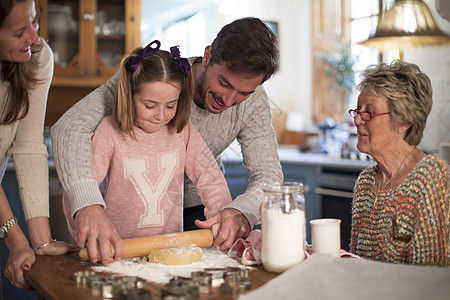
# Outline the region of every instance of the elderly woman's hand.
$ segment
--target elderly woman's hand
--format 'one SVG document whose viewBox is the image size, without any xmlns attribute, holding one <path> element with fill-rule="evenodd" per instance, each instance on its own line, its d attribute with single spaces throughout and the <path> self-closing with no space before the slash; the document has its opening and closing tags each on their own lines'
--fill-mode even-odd
<svg viewBox="0 0 450 300">
<path fill-rule="evenodd" d="M 26 282 L 23 275 L 23 271 L 29 270 L 35 261 L 35 255 L 32 249 L 26 244 L 20 244 L 9 249 L 9 255 L 6 266 L 4 272 L 5 275 L 11 282 L 15 287 L 25 289 L 31 289 L 30 285 Z"/>
</svg>

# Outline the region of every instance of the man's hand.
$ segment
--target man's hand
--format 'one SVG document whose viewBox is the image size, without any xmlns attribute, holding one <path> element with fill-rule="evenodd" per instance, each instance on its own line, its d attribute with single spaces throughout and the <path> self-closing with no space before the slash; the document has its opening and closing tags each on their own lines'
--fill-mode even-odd
<svg viewBox="0 0 450 300">
<path fill-rule="evenodd" d="M 214 242 L 213 246 L 217 249 L 222 250 L 229 249 L 235 241 L 235 240 L 239 238 L 243 238 L 247 237 L 251 230 L 250 225 L 248 221 L 244 215 L 239 211 L 235 209 L 230 208 L 226 208 L 221 211 L 212 217 L 204 221 L 196 220 L 195 223 L 199 228 L 210 228 L 213 234 L 214 238 Z"/>
<path fill-rule="evenodd" d="M 88 254 L 91 262 L 95 263 L 100 260 L 104 265 L 121 259 L 123 251 L 123 244 L 121 239 L 115 230 L 112 224 L 106 215 L 103 208 L 99 205 L 92 205 L 79 209 L 75 215 L 75 221 L 77 229 L 77 243 L 80 248 L 87 246 Z"/>
</svg>

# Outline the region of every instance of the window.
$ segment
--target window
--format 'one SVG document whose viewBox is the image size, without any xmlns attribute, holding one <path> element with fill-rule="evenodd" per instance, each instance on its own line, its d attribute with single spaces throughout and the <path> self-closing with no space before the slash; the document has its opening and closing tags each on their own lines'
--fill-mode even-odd
<svg viewBox="0 0 450 300">
<path fill-rule="evenodd" d="M 358 58 L 355 68 L 356 72 L 356 82 L 359 83 L 359 73 L 370 65 L 382 62 L 389 63 L 393 60 L 399 58 L 400 54 L 398 50 L 391 50 L 380 53 L 378 50 L 357 44 L 368 39 L 375 31 L 377 26 L 379 10 L 382 9 L 387 9 L 391 7 L 396 0 L 351 0 L 351 48 L 352 56 Z M 354 97 L 350 100 L 349 107 L 356 107 L 356 100 Z M 380 3 L 384 3 L 384 8 Z"/>
<path fill-rule="evenodd" d="M 142 0 L 141 19 L 141 45 L 144 46 L 156 39 L 162 42 L 161 48 L 168 51 L 171 46 L 179 45 L 182 57 L 201 56 L 204 54 L 205 46 L 209 44 L 217 32 L 217 29 L 210 24 L 217 24 L 217 18 L 218 4 L 210 1 L 188 1 L 168 0 L 164 1 L 146 0 Z M 152 14 L 148 13 L 151 10 Z"/>
</svg>

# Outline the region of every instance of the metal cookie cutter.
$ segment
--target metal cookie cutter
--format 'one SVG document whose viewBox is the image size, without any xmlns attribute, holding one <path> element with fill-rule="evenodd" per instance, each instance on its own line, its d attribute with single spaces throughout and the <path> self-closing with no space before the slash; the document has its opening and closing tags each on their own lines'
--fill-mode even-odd
<svg viewBox="0 0 450 300">
<path fill-rule="evenodd" d="M 151 299 L 151 290 L 145 290 L 146 282 L 145 280 L 136 276 L 124 276 L 113 284 L 113 297 L 117 299 L 147 299 Z"/>
<path fill-rule="evenodd" d="M 226 293 L 234 297 L 239 295 L 243 293 L 251 288 L 252 284 L 248 277 L 248 271 L 241 271 L 244 269 L 237 268 L 233 268 L 226 273 L 225 278 L 225 282 L 221 286 L 221 290 Z"/>
<path fill-rule="evenodd" d="M 193 284 L 193 282 L 191 278 L 179 276 L 174 276 L 169 282 L 169 286 L 170 288 L 175 287 L 181 287 L 191 285 Z"/>
<path fill-rule="evenodd" d="M 205 294 L 210 292 L 210 290 L 212 282 L 212 275 L 213 274 L 202 271 L 198 271 L 194 272 L 191 272 L 191 277 L 193 282 L 198 286 L 200 294 L 201 293 L 205 293 Z"/>
<path fill-rule="evenodd" d="M 204 272 L 211 274 L 212 278 L 211 286 L 214 288 L 220 287 L 223 282 L 224 284 L 224 278 L 226 273 L 226 269 L 224 268 L 206 268 L 205 267 Z"/>
<path fill-rule="evenodd" d="M 115 299 L 124 300 L 139 300 L 143 299 L 147 300 L 151 300 L 151 298 L 152 294 L 150 290 L 140 289 L 131 288 L 127 288 L 125 289 L 121 289 L 113 294 Z"/>
<path fill-rule="evenodd" d="M 109 299 L 114 297 L 114 284 L 108 283 L 103 283 L 101 287 L 101 295 L 104 299 L 105 298 Z"/>
<path fill-rule="evenodd" d="M 170 287 L 161 290 L 161 298 L 165 300 L 194 300 L 198 298 L 199 294 L 198 287 L 191 285 L 186 286 Z"/>
<path fill-rule="evenodd" d="M 226 267 L 226 274 L 236 274 L 240 276 L 240 277 L 244 277 L 248 278 L 249 276 L 249 270 L 248 268 L 232 267 Z"/>
<path fill-rule="evenodd" d="M 94 278 L 99 276 L 96 272 L 92 271 L 78 271 L 73 274 L 73 278 L 76 283 L 84 285 L 88 283 L 91 278 Z"/>
<path fill-rule="evenodd" d="M 141 289 L 145 288 L 146 284 L 146 281 L 143 279 L 139 277 L 135 276 L 125 276 L 118 282 L 121 282 L 126 288 L 133 289 Z"/>
</svg>

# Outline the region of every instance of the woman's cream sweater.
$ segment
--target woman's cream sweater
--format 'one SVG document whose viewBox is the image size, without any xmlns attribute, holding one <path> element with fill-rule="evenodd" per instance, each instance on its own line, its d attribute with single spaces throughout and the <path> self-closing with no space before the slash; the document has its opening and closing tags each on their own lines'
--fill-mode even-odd
<svg viewBox="0 0 450 300">
<path fill-rule="evenodd" d="M 43 142 L 43 130 L 45 115 L 48 92 L 53 75 L 53 53 L 49 46 L 44 41 L 44 46 L 41 52 L 33 54 L 38 56 L 39 67 L 37 71 L 37 85 L 29 91 L 30 102 L 29 111 L 25 118 L 19 120 L 7 125 L 0 125 L 0 161 L 2 165 L 1 171 L 2 179 L 9 156 L 13 159 L 19 187 L 20 195 L 26 220 L 34 217 L 43 216 L 49 217 L 48 163 L 47 159 L 48 155 L 46 146 Z M 8 91 L 9 83 L 1 81 L 0 84 L 0 107 L 4 107 L 8 100 Z M 4 113 L 1 109 L 0 113 Z"/>
</svg>

